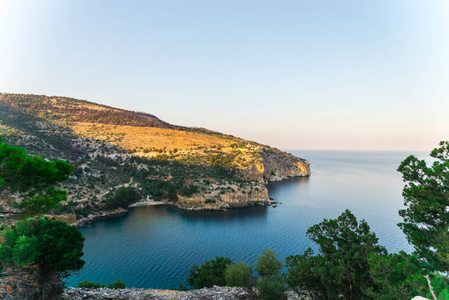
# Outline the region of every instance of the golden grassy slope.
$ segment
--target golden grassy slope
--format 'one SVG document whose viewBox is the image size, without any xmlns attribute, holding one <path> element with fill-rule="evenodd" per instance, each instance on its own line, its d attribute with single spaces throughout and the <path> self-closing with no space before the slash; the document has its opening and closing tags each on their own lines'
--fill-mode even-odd
<svg viewBox="0 0 449 300">
<path fill-rule="evenodd" d="M 229 155 L 236 167 L 243 169 L 249 168 L 256 163 L 256 166 L 263 164 L 258 150 L 263 149 L 262 145 L 233 137 L 217 135 L 194 131 L 189 131 L 151 127 L 124 126 L 118 125 L 100 124 L 96 123 L 74 122 L 70 127 L 74 130 L 76 134 L 81 136 L 104 141 L 118 146 L 140 156 L 153 157 L 159 156 L 164 154 L 175 160 L 184 160 L 190 157 L 195 157 L 199 159 L 204 163 L 214 155 Z"/>
</svg>

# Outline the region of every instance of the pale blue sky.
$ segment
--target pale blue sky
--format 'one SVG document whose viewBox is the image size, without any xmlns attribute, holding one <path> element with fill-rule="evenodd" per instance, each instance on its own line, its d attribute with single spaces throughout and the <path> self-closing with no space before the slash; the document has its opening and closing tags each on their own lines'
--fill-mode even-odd
<svg viewBox="0 0 449 300">
<path fill-rule="evenodd" d="M 441 140 L 449 140 L 449 4 L 444 0 L 402 0 L 243 1 L 196 1 L 131 1 L 65 0 L 43 1 L 0 0 L 0 92 L 27 93 L 67 96 L 127 109 L 149 112 L 172 124 L 204 127 L 286 149 L 422 150 L 429 151 Z"/>
</svg>

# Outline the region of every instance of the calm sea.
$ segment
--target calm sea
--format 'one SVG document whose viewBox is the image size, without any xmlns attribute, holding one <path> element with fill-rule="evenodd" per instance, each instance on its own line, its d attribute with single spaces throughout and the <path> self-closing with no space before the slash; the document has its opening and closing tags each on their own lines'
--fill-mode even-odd
<svg viewBox="0 0 449 300">
<path fill-rule="evenodd" d="M 349 208 L 358 219 L 365 219 L 389 252 L 412 251 L 397 224 L 401 219 L 397 213 L 404 203 L 401 194 L 403 186 L 401 175 L 396 170 L 401 161 L 411 154 L 425 159 L 427 153 L 320 151 L 290 151 L 296 155 L 312 162 L 312 175 L 307 178 L 295 178 L 268 185 L 269 196 L 282 203 L 275 207 L 257 207 L 237 209 L 225 212 L 198 212 L 182 211 L 166 206 L 140 207 L 132 209 L 127 216 L 105 219 L 80 229 L 86 239 L 84 249 L 85 268 L 77 275 L 68 279 L 69 286 L 75 286 L 83 280 L 108 284 L 118 279 L 133 287 L 169 289 L 177 287 L 179 282 L 187 285 L 186 278 L 193 264 L 200 264 L 217 256 L 230 257 L 234 262 L 244 261 L 253 266 L 262 249 L 271 248 L 283 259 L 287 256 L 301 253 L 314 245 L 305 235 L 308 228 L 326 218 L 335 218 Z"/>
</svg>

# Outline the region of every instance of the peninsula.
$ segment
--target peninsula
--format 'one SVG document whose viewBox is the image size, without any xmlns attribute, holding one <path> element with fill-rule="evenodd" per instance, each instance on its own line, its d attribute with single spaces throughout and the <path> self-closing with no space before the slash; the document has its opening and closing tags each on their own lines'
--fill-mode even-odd
<svg viewBox="0 0 449 300">
<path fill-rule="evenodd" d="M 123 213 L 131 202 L 147 202 L 158 201 L 184 209 L 207 210 L 217 210 L 256 205 L 268 205 L 270 201 L 265 184 L 271 181 L 279 181 L 290 177 L 310 175 L 310 165 L 308 161 L 266 145 L 202 128 L 192 128 L 169 124 L 148 113 L 136 112 L 106 106 L 83 100 L 79 100 L 66 97 L 0 93 L 0 130 L 4 143 L 25 148 L 28 153 L 50 159 L 62 159 L 73 163 L 74 169 L 70 180 L 62 186 L 68 193 L 68 200 L 49 213 L 72 221 L 90 219 L 111 214 Z"/>
</svg>

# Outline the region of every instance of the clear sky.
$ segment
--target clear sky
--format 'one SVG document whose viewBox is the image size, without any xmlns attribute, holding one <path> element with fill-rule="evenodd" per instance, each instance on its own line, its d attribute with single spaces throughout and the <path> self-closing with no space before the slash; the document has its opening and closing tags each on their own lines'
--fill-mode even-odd
<svg viewBox="0 0 449 300">
<path fill-rule="evenodd" d="M 430 151 L 441 140 L 449 140 L 449 0 L 326 0 L 258 1 L 164 0 L 157 1 L 41 0 L 0 0 L 0 92 L 69 96 L 117 107 L 151 113 L 168 122 L 179 125 L 204 127 L 285 149 L 419 150 Z"/>
</svg>

